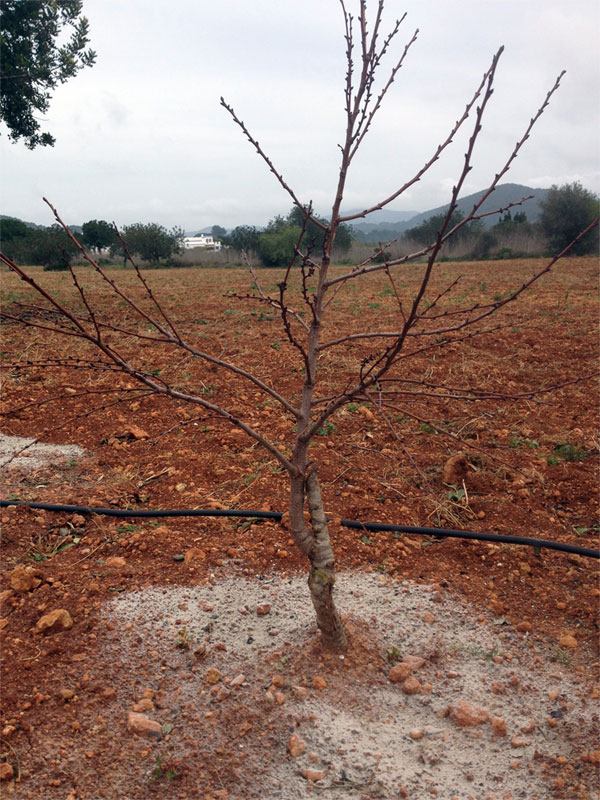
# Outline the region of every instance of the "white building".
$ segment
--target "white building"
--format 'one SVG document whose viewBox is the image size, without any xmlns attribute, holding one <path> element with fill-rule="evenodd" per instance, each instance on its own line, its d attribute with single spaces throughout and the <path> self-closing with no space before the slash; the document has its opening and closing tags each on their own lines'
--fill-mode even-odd
<svg viewBox="0 0 600 800">
<path fill-rule="evenodd" d="M 220 251 L 222 246 L 220 241 L 215 241 L 212 235 L 206 234 L 199 234 L 198 236 L 190 237 L 184 237 L 184 245 L 185 249 L 204 248 L 217 251 Z"/>
</svg>

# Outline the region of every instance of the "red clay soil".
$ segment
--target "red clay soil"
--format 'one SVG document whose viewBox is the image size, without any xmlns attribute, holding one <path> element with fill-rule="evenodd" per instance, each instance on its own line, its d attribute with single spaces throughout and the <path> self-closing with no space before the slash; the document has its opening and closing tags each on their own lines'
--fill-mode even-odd
<svg viewBox="0 0 600 800">
<path fill-rule="evenodd" d="M 328 513 L 332 518 L 457 528 L 535 537 L 598 548 L 598 423 L 597 380 L 574 381 L 597 370 L 597 260 L 566 258 L 546 279 L 497 316 L 503 328 L 414 357 L 403 375 L 452 387 L 464 386 L 518 396 L 540 386 L 567 385 L 534 398 L 464 401 L 432 396 L 398 397 L 394 435 L 371 403 L 350 405 L 337 412 L 312 445 Z M 110 671 L 92 659 L 103 601 L 117 593 L 152 585 L 199 585 L 233 567 L 244 576 L 302 572 L 306 567 L 284 527 L 276 523 L 226 519 L 126 520 L 10 508 L 2 514 L 2 760 L 13 768 L 3 785 L 6 796 L 67 798 L 64 760 L 70 748 L 43 769 L 34 756 L 57 731 L 82 755 L 66 771 L 97 769 L 105 782 L 119 767 L 111 741 L 128 735 L 97 724 L 91 739 L 80 745 L 83 729 L 110 698 Z M 236 508 L 286 511 L 287 479 L 268 452 L 201 408 L 142 394 L 128 378 L 98 369 L 45 366 L 55 360 L 96 358 L 88 345 L 9 321 L 2 326 L 4 433 L 83 447 L 85 457 L 32 469 L 4 467 L 1 496 L 9 499 L 119 508 Z M 598 677 L 598 560 L 526 547 L 347 530 L 334 522 L 330 528 L 338 566 L 434 585 L 521 630 L 587 680 Z M 228 292 L 245 295 L 252 283 L 244 270 L 184 269 L 144 273 L 169 315 L 194 344 L 252 369 L 284 395 L 297 400 L 303 365 L 272 310 L 256 302 L 223 297 Z M 290 450 L 293 423 L 271 400 L 210 366 L 148 340 L 125 341 L 128 355 L 183 389 L 199 391 L 247 419 L 271 439 Z M 432 297 L 460 274 L 463 278 L 444 303 L 449 311 L 459 302 L 483 302 L 523 283 L 542 263 L 525 260 L 443 265 L 431 291 Z M 359 314 L 365 329 L 389 329 L 397 312 L 396 299 L 382 276 L 346 288 L 333 302 L 325 339 L 350 331 Z M 324 351 L 322 396 L 341 386 L 373 348 L 362 344 Z M 186 794 L 186 774 L 181 774 L 171 797 L 227 797 L 228 776 L 236 770 L 224 747 L 206 767 L 203 794 Z M 116 325 L 134 325 L 132 318 L 95 275 L 87 273 L 95 305 Z M 14 275 L 2 273 L 4 309 L 27 320 L 30 313 L 16 302 L 31 302 L 34 296 Z M 68 303 L 81 304 L 68 275 L 32 269 L 38 279 Z M 39 635 L 33 629 L 44 612 L 67 608 L 75 624 L 68 630 Z M 584 790 L 567 793 L 577 783 L 565 765 L 554 765 L 556 797 L 588 797 Z M 11 589 L 9 574 L 19 565 L 32 566 L 39 581 L 28 592 Z M 362 634 L 350 654 L 359 670 L 378 670 L 378 663 Z M 131 271 L 110 270 L 137 299 L 141 288 Z M 403 293 L 414 288 L 414 267 L 406 267 L 397 280 Z M 466 454 L 454 482 L 444 468 L 460 453 Z M 260 272 L 267 288 L 273 290 L 283 273 L 275 270 Z M 68 683 L 81 699 L 71 705 L 59 692 Z M 155 783 L 130 796 L 155 796 Z M 322 660 L 317 650 L 294 657 Z M 152 327 L 139 323 L 138 331 L 151 333 Z M 113 797 L 105 786 L 98 797 Z"/>
</svg>

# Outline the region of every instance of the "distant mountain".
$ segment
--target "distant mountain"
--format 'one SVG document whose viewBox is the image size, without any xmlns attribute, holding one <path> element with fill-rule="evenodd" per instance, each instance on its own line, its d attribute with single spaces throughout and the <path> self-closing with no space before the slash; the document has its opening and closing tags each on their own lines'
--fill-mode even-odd
<svg viewBox="0 0 600 800">
<path fill-rule="evenodd" d="M 548 189 L 537 189 L 519 184 L 507 183 L 498 186 L 495 191 L 483 204 L 478 213 L 490 212 L 508 205 L 530 195 L 536 195 L 522 205 L 514 208 L 512 213 L 524 211 L 529 221 L 535 222 L 540 214 L 540 203 L 547 195 Z M 419 225 L 432 216 L 447 212 L 448 204 L 414 215 L 410 219 L 393 223 L 353 223 L 354 232 L 357 239 L 370 242 L 388 240 L 400 236 L 408 230 Z M 465 215 L 469 213 L 484 194 L 483 190 L 459 199 L 457 205 L 459 210 Z M 490 227 L 498 221 L 499 214 L 482 218 L 482 222 L 485 227 Z"/>
<path fill-rule="evenodd" d="M 196 228 L 185 232 L 185 237 L 193 237 L 197 236 L 201 234 L 211 234 L 212 230 L 212 225 L 200 229 Z"/>
<path fill-rule="evenodd" d="M 33 229 L 40 230 L 44 230 L 47 226 L 34 223 L 20 219 L 11 215 L 0 214 L 0 221 L 3 219 L 13 219 L 17 220 L 21 222 L 27 226 Z M 70 225 L 69 227 L 71 231 L 78 234 L 82 232 L 82 225 Z"/>
<path fill-rule="evenodd" d="M 408 211 L 390 210 L 385 208 L 372 214 L 367 218 L 371 221 L 360 224 L 368 225 L 374 228 L 389 224 L 395 224 L 408 221 L 420 213 L 416 211 Z M 365 208 L 356 208 L 342 211 L 342 216 L 352 214 L 361 213 Z"/>
<path fill-rule="evenodd" d="M 44 229 L 46 226 L 41 225 L 34 223 L 22 220 L 20 220 L 12 215 L 8 215 L 0 214 L 0 220 L 5 219 L 12 219 L 17 220 L 21 222 L 29 227 L 33 229 Z"/>
</svg>

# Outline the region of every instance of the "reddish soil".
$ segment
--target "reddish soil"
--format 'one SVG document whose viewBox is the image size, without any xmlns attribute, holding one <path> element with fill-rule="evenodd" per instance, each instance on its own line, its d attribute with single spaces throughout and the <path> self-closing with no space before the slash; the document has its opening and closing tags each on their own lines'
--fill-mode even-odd
<svg viewBox="0 0 600 800">
<path fill-rule="evenodd" d="M 535 398 L 465 401 L 422 396 L 397 398 L 396 436 L 369 403 L 341 409 L 313 443 L 327 512 L 334 518 L 483 530 L 598 547 L 598 381 L 573 382 L 597 369 L 597 260 L 566 258 L 542 282 L 496 316 L 502 329 L 416 356 L 406 363 L 411 377 L 453 387 L 465 386 L 519 396 L 541 386 L 568 385 Z M 110 698 L 110 669 L 93 659 L 103 601 L 117 593 L 151 585 L 200 585 L 232 568 L 247 576 L 298 573 L 306 567 L 282 525 L 229 519 L 123 520 L 12 508 L 3 512 L 3 599 L 2 756 L 18 779 L 3 782 L 7 797 L 93 798 L 63 789 L 78 771 L 96 770 L 101 784 L 97 797 L 114 797 L 108 788 L 129 733 L 106 728 L 101 711 Z M 78 444 L 87 452 L 84 458 L 33 470 L 4 467 L 1 496 L 9 499 L 120 508 L 225 508 L 287 510 L 287 480 L 270 454 L 198 407 L 137 393 L 134 384 L 112 372 L 44 366 L 53 359 L 95 359 L 94 352 L 77 341 L 8 321 L 1 329 L 5 372 L 3 433 L 59 444 Z M 338 566 L 431 584 L 467 602 L 476 613 L 491 613 L 511 627 L 530 624 L 530 639 L 587 681 L 598 679 L 598 561 L 546 550 L 385 533 L 364 535 L 332 523 L 331 532 Z M 270 309 L 250 300 L 224 299 L 226 291 L 246 294 L 252 282 L 243 270 L 184 269 L 144 273 L 169 315 L 194 344 L 252 369 L 284 395 L 297 400 L 303 365 Z M 290 448 L 292 421 L 254 388 L 149 340 L 124 342 L 125 353 L 183 389 L 199 391 L 244 417 L 271 439 Z M 432 298 L 460 274 L 463 280 L 444 300 L 446 309 L 487 300 L 523 283 L 542 263 L 533 261 L 443 264 L 431 292 Z M 386 280 L 380 275 L 342 290 L 332 305 L 326 340 L 351 329 L 359 313 L 366 329 L 390 329 L 398 306 Z M 236 797 L 233 755 L 221 742 L 204 766 L 201 790 L 181 770 L 172 797 Z M 323 396 L 344 384 L 372 349 L 363 344 L 323 353 Z M 585 797 L 597 778 L 586 762 L 547 765 L 556 797 Z M 92 296 L 105 318 L 118 325 L 134 325 L 133 319 L 94 274 L 89 274 Z M 15 276 L 2 273 L 4 309 L 26 320 L 28 312 L 13 303 L 33 300 L 33 295 Z M 364 632 L 355 632 L 351 663 L 368 674 L 383 669 Z M 67 607 L 75 623 L 70 630 L 41 636 L 32 630 L 43 613 Z M 32 269 L 38 279 L 70 305 L 80 301 L 68 275 Z M 8 573 L 22 563 L 37 568 L 41 583 L 29 592 L 10 591 Z M 444 465 L 462 450 L 467 456 L 465 477 L 453 488 L 443 481 Z M 45 766 L 35 756 L 59 730 L 63 749 Z M 142 297 L 135 274 L 111 271 L 136 298 Z M 398 275 L 399 290 L 407 294 L 416 286 L 414 265 Z M 160 796 L 156 780 L 118 797 Z M 59 693 L 66 684 L 77 689 L 79 703 L 68 703 Z M 273 290 L 282 272 L 260 272 L 267 288 Z M 110 569 L 105 559 L 125 557 L 126 568 Z M 318 649 L 291 659 L 323 661 Z M 567 650 L 558 643 L 566 634 L 578 645 Z M 146 756 L 153 764 L 157 751 L 148 744 Z M 255 709 L 272 722 L 275 711 Z M 130 390 L 129 395 L 107 393 L 117 387 Z M 173 557 L 195 550 L 185 563 Z M 82 733 L 93 719 L 99 720 L 92 732 Z"/>
</svg>

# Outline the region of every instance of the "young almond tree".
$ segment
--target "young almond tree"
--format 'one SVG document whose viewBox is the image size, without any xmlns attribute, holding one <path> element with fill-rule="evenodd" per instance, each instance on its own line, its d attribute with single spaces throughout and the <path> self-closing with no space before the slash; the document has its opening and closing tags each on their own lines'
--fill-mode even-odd
<svg viewBox="0 0 600 800">
<path fill-rule="evenodd" d="M 487 396 L 475 386 L 432 388 L 426 377 L 406 368 L 409 358 L 491 332 L 489 319 L 540 279 L 569 248 L 548 262 L 537 274 L 509 295 L 484 303 L 456 305 L 444 311 L 441 300 L 453 292 L 456 281 L 434 296 L 429 290 L 441 247 L 466 224 L 483 216 L 480 210 L 509 169 L 559 85 L 559 76 L 473 211 L 455 225 L 452 221 L 458 198 L 471 167 L 473 154 L 491 96 L 502 47 L 495 55 L 455 125 L 423 165 L 393 192 L 357 214 L 342 214 L 341 209 L 349 172 L 380 108 L 418 35 L 416 31 L 394 60 L 392 54 L 404 17 L 385 34 L 382 30 L 383 0 L 369 18 L 366 0 L 359 0 L 356 17 L 341 3 L 346 55 L 345 96 L 345 129 L 340 150 L 339 176 L 327 224 L 313 214 L 312 205 L 301 200 L 230 105 L 220 101 L 302 214 L 304 224 L 292 258 L 275 294 L 264 291 L 256 271 L 251 268 L 255 289 L 246 298 L 267 305 L 278 314 L 284 335 L 297 354 L 298 369 L 286 375 L 286 387 L 294 375 L 297 383 L 287 395 L 237 361 L 199 347 L 181 333 L 176 320 L 155 295 L 141 272 L 130 257 L 146 299 L 143 304 L 130 295 L 99 265 L 64 225 L 85 260 L 96 270 L 129 313 L 119 325 L 99 312 L 80 272 L 70 269 L 80 300 L 78 311 L 70 308 L 5 255 L 1 259 L 43 299 L 41 305 L 29 307 L 26 324 L 84 341 L 96 348 L 94 359 L 52 361 L 63 366 L 117 371 L 141 385 L 146 392 L 197 405 L 237 427 L 274 457 L 289 477 L 289 524 L 294 542 L 308 560 L 308 584 L 323 642 L 327 647 L 343 649 L 347 646 L 346 633 L 334 602 L 334 559 L 320 487 L 317 463 L 309 456 L 310 441 L 336 411 L 352 401 L 376 397 L 381 414 L 396 397 L 426 396 L 433 391 L 473 399 Z M 460 129 L 471 125 L 464 162 L 450 196 L 448 209 L 435 239 L 414 253 L 397 259 L 387 257 L 389 243 L 381 245 L 373 257 L 347 270 L 331 272 L 332 254 L 339 226 L 385 207 L 423 177 L 449 146 Z M 185 391 L 150 370 L 131 342 L 158 341 L 184 357 L 198 359 L 237 383 L 244 382 L 279 406 L 290 421 L 291 455 L 278 440 L 269 438 L 253 420 L 198 391 Z M 332 301 L 344 288 L 377 272 L 384 272 L 397 301 L 396 323 L 390 330 L 364 330 L 358 317 L 351 333 L 327 339 L 324 327 Z M 353 379 L 341 378 L 333 391 L 331 375 L 324 387 L 322 361 L 324 354 L 336 350 L 350 353 L 357 343 L 374 347 L 371 353 L 357 362 Z M 420 270 L 420 282 L 414 295 L 402 294 L 394 277 L 395 267 L 415 260 L 412 270 Z M 309 224 L 323 230 L 323 242 L 317 253 L 304 232 Z M 300 285 L 301 306 L 292 307 L 289 300 L 292 283 Z M 146 324 L 142 334 L 133 323 L 134 318 Z M 387 73 L 381 76 L 384 62 L 391 60 Z M 517 198 L 509 207 L 519 205 L 527 198 Z M 63 223 L 55 209 L 48 203 L 59 223 Z"/>
</svg>

